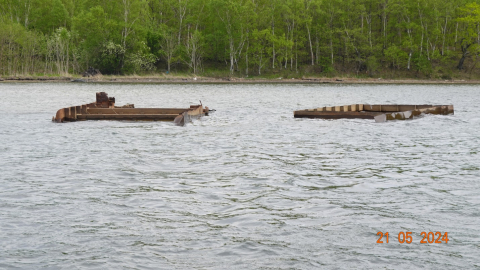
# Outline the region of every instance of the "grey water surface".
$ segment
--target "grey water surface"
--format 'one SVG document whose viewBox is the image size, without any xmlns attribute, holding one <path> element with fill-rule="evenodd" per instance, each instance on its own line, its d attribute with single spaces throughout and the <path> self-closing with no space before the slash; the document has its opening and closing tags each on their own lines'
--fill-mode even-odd
<svg viewBox="0 0 480 270">
<path fill-rule="evenodd" d="M 376 269 L 472 269 L 480 267 L 480 85 L 341 85 L 259 84 L 237 85 L 215 84 L 134 84 L 0 83 L 0 269 Z M 87 121 L 59 124 L 52 123 L 51 118 L 59 108 L 93 102 L 98 91 L 104 91 L 116 98 L 117 104 L 134 103 L 136 107 L 184 107 L 200 101 L 217 112 L 180 128 L 168 122 Z M 455 104 L 455 114 L 446 116 L 428 115 L 415 120 L 376 123 L 372 120 L 339 120 L 293 119 L 293 110 L 354 103 Z M 449 242 L 421 244 L 421 232 L 448 232 Z M 412 232 L 413 242 L 400 244 L 397 237 L 399 232 Z M 377 244 L 377 232 L 389 232 L 389 243 Z"/>
</svg>

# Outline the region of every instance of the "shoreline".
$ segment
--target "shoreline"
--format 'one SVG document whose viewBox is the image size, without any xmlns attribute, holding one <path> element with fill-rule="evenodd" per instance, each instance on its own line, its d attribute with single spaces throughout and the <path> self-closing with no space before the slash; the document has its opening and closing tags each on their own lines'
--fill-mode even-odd
<svg viewBox="0 0 480 270">
<path fill-rule="evenodd" d="M 205 77 L 180 77 L 173 76 L 167 77 L 151 76 L 153 77 L 143 76 L 106 76 L 102 75 L 93 77 L 64 77 L 60 76 L 56 77 L 41 77 L 19 76 L 12 76 L 4 78 L 0 77 L 0 83 L 23 82 L 21 83 L 30 82 L 37 83 L 46 82 L 50 83 L 54 82 L 63 83 L 67 82 L 78 83 L 135 83 L 168 84 L 182 84 L 186 83 L 190 84 L 203 84 L 207 83 L 218 84 L 259 84 L 263 83 L 280 84 L 326 84 L 330 83 L 335 84 L 480 84 L 480 80 L 469 80 L 459 79 L 455 80 L 423 79 L 402 79 L 346 78 L 339 77 L 335 78 L 324 78 L 326 77 L 312 78 L 287 79 L 281 78 L 274 79 L 252 78 L 230 77 L 223 78 Z"/>
</svg>

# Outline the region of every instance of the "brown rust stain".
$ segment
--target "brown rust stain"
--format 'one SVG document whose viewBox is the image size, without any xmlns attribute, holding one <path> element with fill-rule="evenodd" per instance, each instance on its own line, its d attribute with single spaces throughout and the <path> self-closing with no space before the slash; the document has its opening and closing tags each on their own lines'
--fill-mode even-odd
<svg viewBox="0 0 480 270">
<path fill-rule="evenodd" d="M 104 92 L 98 92 L 96 95 L 96 101 L 92 103 L 59 109 L 52 119 L 52 121 L 59 123 L 71 121 L 84 120 L 133 120 L 156 121 L 174 121 L 175 124 L 180 125 L 184 125 L 186 119 L 207 115 L 209 111 L 208 107 L 203 108 L 203 105 L 192 105 L 188 108 L 135 108 L 133 104 L 129 104 L 122 106 L 115 106 L 115 97 L 108 97 L 108 94 Z"/>
<path fill-rule="evenodd" d="M 376 122 L 383 122 L 391 120 L 401 120 L 412 119 L 416 116 L 423 114 L 442 114 L 440 115 L 454 114 L 454 109 L 453 105 L 428 105 L 424 104 L 420 105 L 408 105 L 386 104 L 357 104 L 353 105 L 326 107 L 315 109 L 309 109 L 297 111 L 294 112 L 294 118 L 309 118 L 332 119 L 339 119 L 343 118 L 352 119 L 358 118 L 365 119 L 375 119 Z"/>
</svg>

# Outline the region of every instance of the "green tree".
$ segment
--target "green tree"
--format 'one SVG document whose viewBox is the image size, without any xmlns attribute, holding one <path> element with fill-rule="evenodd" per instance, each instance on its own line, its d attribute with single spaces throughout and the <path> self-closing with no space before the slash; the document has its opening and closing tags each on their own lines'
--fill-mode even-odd
<svg viewBox="0 0 480 270">
<path fill-rule="evenodd" d="M 465 7 L 459 8 L 460 14 L 458 21 L 464 24 L 464 31 L 462 31 L 461 38 L 459 42 L 461 47 L 462 55 L 459 61 L 457 68 L 460 70 L 464 69 L 464 61 L 471 51 L 477 51 L 480 44 L 480 27 L 479 29 L 480 21 L 480 5 L 474 2 L 466 5 Z"/>
<path fill-rule="evenodd" d="M 405 52 L 395 45 L 391 45 L 384 52 L 386 60 L 390 63 L 394 69 L 399 69 L 406 64 L 408 56 L 406 52 Z"/>
<path fill-rule="evenodd" d="M 49 34 L 51 33 L 60 27 L 66 27 L 70 20 L 69 15 L 63 3 L 59 0 L 32 0 L 32 9 L 30 17 L 30 22 L 29 27 L 36 29 L 40 31 L 45 34 Z"/>
</svg>

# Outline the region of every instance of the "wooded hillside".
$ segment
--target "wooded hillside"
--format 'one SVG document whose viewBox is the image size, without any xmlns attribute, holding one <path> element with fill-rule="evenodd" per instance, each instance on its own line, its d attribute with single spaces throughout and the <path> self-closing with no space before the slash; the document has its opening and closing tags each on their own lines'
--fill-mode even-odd
<svg viewBox="0 0 480 270">
<path fill-rule="evenodd" d="M 0 75 L 37 74 L 80 74 L 89 67 L 97 68 L 104 74 L 137 74 L 179 71 L 205 75 L 217 70 L 235 76 L 250 76 L 270 74 L 315 74 L 319 76 L 346 74 L 357 76 L 378 76 L 384 74 L 396 76 L 449 78 L 464 74 L 476 76 L 480 49 L 480 6 L 477 1 L 459 0 L 102 0 L 0 0 Z"/>
</svg>

